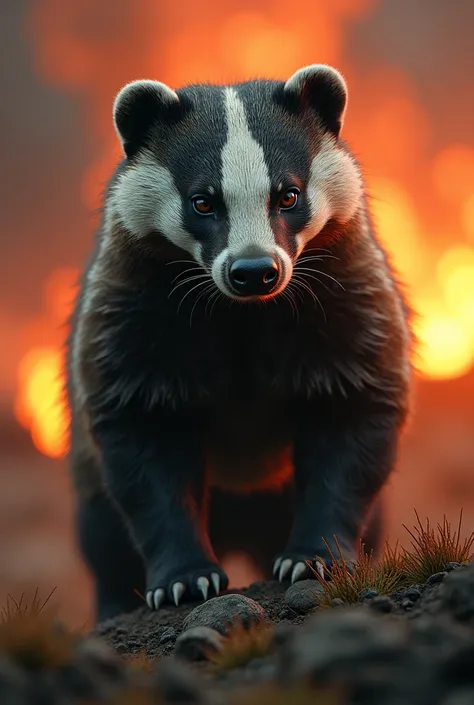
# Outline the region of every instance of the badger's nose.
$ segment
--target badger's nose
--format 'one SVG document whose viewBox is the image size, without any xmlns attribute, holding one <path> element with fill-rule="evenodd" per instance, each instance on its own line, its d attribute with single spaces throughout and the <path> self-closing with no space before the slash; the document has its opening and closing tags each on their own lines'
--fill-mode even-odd
<svg viewBox="0 0 474 705">
<path fill-rule="evenodd" d="M 236 294 L 243 296 L 256 296 L 269 294 L 274 289 L 278 282 L 280 270 L 276 261 L 272 257 L 265 256 L 263 257 L 243 258 L 233 261 L 229 268 L 229 281 Z"/>
</svg>

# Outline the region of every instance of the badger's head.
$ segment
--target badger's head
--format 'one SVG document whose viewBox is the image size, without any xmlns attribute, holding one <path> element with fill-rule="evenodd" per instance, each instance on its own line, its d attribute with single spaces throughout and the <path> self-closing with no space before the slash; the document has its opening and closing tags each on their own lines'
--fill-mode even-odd
<svg viewBox="0 0 474 705">
<path fill-rule="evenodd" d="M 110 203 L 114 216 L 132 236 L 138 238 L 163 237 L 189 253 L 213 278 L 218 288 L 229 297 L 250 300 L 270 298 L 283 291 L 292 277 L 293 265 L 307 243 L 321 231 L 328 221 L 344 224 L 353 218 L 361 203 L 362 187 L 357 165 L 339 140 L 347 102 L 347 87 L 338 70 L 324 65 L 315 65 L 299 69 L 287 82 L 255 80 L 231 86 L 197 85 L 174 90 L 157 81 L 138 81 L 125 85 L 114 100 L 114 122 L 128 162 L 113 191 Z"/>
</svg>

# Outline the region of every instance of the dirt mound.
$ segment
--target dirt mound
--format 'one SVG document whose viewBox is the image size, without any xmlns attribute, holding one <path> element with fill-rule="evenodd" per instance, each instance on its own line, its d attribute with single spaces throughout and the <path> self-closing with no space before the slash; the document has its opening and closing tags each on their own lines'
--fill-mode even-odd
<svg viewBox="0 0 474 705">
<path fill-rule="evenodd" d="M 36 656 L 15 638 L 15 649 L 7 643 L 0 644 L 0 702 L 4 705 L 58 705 L 74 703 L 107 703 L 142 705 L 185 703 L 252 705 L 338 705 L 472 705 L 474 698 L 474 564 L 464 567 L 450 565 L 449 570 L 431 576 L 426 583 L 401 589 L 389 595 L 378 595 L 372 590 L 364 590 L 357 605 L 345 605 L 336 599 L 333 607 L 319 608 L 308 600 L 308 593 L 317 596 L 317 581 L 302 581 L 300 592 L 309 591 L 299 602 L 278 582 L 256 583 L 246 590 L 227 593 L 244 597 L 217 597 L 206 608 L 189 616 L 197 604 L 165 607 L 155 614 L 144 608 L 102 624 L 87 638 L 61 636 L 61 649 L 49 648 L 60 632 L 48 634 L 48 661 L 43 647 Z M 198 639 L 212 633 L 218 635 L 214 643 L 224 645 L 207 659 L 189 662 L 183 657 L 200 651 L 182 649 L 184 619 L 194 630 L 192 637 Z M 239 629 L 218 626 L 225 604 L 238 604 L 243 616 Z M 245 602 L 255 620 L 245 626 Z M 296 611 L 291 605 L 305 605 L 306 614 Z M 213 629 L 203 622 L 212 619 Z"/>
</svg>

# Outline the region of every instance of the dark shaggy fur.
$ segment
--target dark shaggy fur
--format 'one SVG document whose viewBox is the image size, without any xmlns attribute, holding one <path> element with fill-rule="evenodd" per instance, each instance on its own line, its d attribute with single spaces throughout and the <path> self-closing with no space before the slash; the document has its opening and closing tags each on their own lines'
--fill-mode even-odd
<svg viewBox="0 0 474 705">
<path fill-rule="evenodd" d="M 295 262 L 291 299 L 281 295 L 264 303 L 239 303 L 220 296 L 197 298 L 189 283 L 170 296 L 171 289 L 196 265 L 188 254 L 155 232 L 138 242 L 116 219 L 105 218 L 90 267 L 96 265 L 101 239 L 108 228 L 107 246 L 100 254 L 100 276 L 84 277 L 69 343 L 69 398 L 72 414 L 72 468 L 78 499 L 78 529 L 82 551 L 96 578 L 99 620 L 140 605 L 134 590 L 165 591 L 166 599 L 173 600 L 173 586 L 181 581 L 187 598 L 202 596 L 197 579 L 219 576 L 220 587 L 227 586 L 227 577 L 218 565 L 206 528 L 207 489 L 213 485 L 240 492 L 276 487 L 293 478 L 296 491 L 296 509 L 292 531 L 278 558 L 296 562 L 328 555 L 322 537 L 334 546 L 333 534 L 351 557 L 380 491 L 394 466 L 400 431 L 406 419 L 410 385 L 409 312 L 368 219 L 365 202 L 346 225 L 330 220 Z M 329 251 L 332 257 L 318 261 L 305 258 Z M 133 167 L 133 159 L 120 165 L 117 174 Z M 93 304 L 84 309 L 86 296 Z"/>
</svg>

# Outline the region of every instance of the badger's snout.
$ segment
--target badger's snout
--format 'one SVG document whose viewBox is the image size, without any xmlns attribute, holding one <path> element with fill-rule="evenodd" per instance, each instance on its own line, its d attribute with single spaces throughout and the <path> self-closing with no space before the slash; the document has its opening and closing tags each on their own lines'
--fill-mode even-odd
<svg viewBox="0 0 474 705">
<path fill-rule="evenodd" d="M 272 297 L 280 293 L 287 285 L 292 273 L 292 262 L 289 256 L 281 247 L 265 248 L 254 246 L 241 249 L 230 253 L 227 247 L 217 256 L 212 265 L 211 273 L 216 284 L 221 291 L 231 298 L 250 301 Z"/>
<path fill-rule="evenodd" d="M 268 256 L 239 258 L 232 260 L 228 263 L 227 276 L 229 285 L 235 294 L 242 297 L 251 296 L 264 296 L 270 294 L 278 285 L 281 274 L 281 266 L 276 258 Z"/>
</svg>

